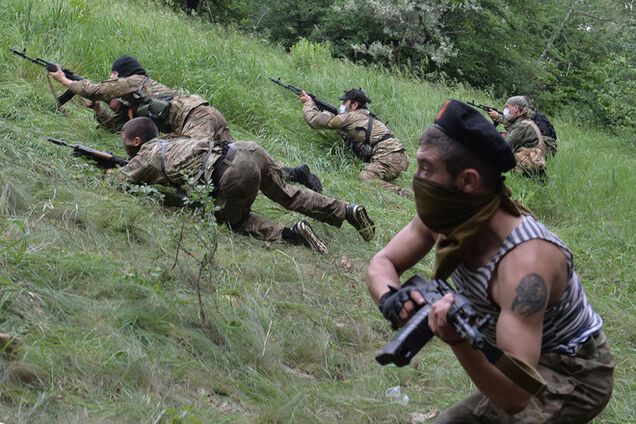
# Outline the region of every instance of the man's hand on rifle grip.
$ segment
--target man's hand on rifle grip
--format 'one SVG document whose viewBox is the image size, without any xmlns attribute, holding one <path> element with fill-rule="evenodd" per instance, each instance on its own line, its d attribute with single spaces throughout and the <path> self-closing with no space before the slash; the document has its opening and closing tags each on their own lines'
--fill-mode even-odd
<svg viewBox="0 0 636 424">
<path fill-rule="evenodd" d="M 57 81 L 63 85 L 66 86 L 70 85 L 73 82 L 67 78 L 64 72 L 59 65 L 55 65 L 57 66 L 57 70 L 54 72 L 49 72 L 50 75 Z"/>
<path fill-rule="evenodd" d="M 306 103 L 311 100 L 311 97 L 303 90 L 299 96 L 300 99 L 303 104 Z"/>
<path fill-rule="evenodd" d="M 448 313 L 454 301 L 454 297 L 452 293 L 447 293 L 439 300 L 432 305 L 428 318 L 428 325 L 432 332 L 446 343 L 452 346 L 463 342 L 464 341 L 459 335 L 452 324 L 448 320 Z"/>
<path fill-rule="evenodd" d="M 403 287 L 399 289 L 389 285 L 390 290 L 383 295 L 379 301 L 379 309 L 387 320 L 391 322 L 393 328 L 397 329 L 405 324 L 415 312 L 418 308 L 416 305 L 420 306 L 426 303 L 426 301 L 420 292 L 413 287 Z"/>
</svg>

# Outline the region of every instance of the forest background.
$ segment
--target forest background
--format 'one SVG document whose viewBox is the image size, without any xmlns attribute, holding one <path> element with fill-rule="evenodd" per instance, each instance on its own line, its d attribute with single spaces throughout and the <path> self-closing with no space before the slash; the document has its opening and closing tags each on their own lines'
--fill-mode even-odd
<svg viewBox="0 0 636 424">
<path fill-rule="evenodd" d="M 216 22 L 233 25 L 289 48 L 301 39 L 328 44 L 335 57 L 345 57 L 357 62 L 407 71 L 422 78 L 452 84 L 465 84 L 484 90 L 500 100 L 515 94 L 529 94 L 540 109 L 550 114 L 567 114 L 590 124 L 615 129 L 636 127 L 636 0 L 388 0 L 199 0 L 198 12 L 203 18 Z M 164 0 L 180 8 L 185 2 L 181 0 Z"/>
</svg>

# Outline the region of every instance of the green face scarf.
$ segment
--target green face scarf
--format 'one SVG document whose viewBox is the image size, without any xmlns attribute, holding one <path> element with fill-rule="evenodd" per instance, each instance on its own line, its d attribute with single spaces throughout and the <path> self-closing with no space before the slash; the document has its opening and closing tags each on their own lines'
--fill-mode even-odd
<svg viewBox="0 0 636 424">
<path fill-rule="evenodd" d="M 451 189 L 419 177 L 415 176 L 413 180 L 413 187 L 417 212 L 418 216 L 429 229 L 439 234 L 435 248 L 436 256 L 434 273 L 433 278 L 446 279 L 461 262 L 475 238 L 500 206 L 515 216 L 520 216 L 522 210 L 527 211 L 522 206 L 514 202 L 510 197 L 510 191 L 502 182 L 498 190 L 486 194 L 476 195 L 464 193 L 455 189 Z"/>
</svg>

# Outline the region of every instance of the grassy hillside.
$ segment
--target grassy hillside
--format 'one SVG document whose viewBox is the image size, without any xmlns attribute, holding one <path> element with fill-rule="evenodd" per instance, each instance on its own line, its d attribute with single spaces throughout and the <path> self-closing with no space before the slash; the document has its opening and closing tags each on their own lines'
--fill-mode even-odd
<svg viewBox="0 0 636 424">
<path fill-rule="evenodd" d="M 380 368 L 372 358 L 393 333 L 367 295 L 364 277 L 367 261 L 414 215 L 414 203 L 358 182 L 359 162 L 346 152 L 333 134 L 319 134 L 304 124 L 298 99 L 266 80 L 275 75 L 332 100 L 346 88 L 360 85 L 370 93 L 373 111 L 387 121 L 414 157 L 418 137 L 447 97 L 488 101 L 485 95 L 459 87 L 437 86 L 335 60 L 324 47 L 299 42 L 290 54 L 256 39 L 175 14 L 148 1 L 48 0 L 5 0 L 0 17 L 0 331 L 21 337 L 22 345 L 15 354 L 0 353 L 0 421 L 25 423 L 174 422 L 409 422 L 413 413 L 445 408 L 474 389 L 447 347 L 436 341 L 426 346 L 411 368 Z M 126 194 L 109 185 L 98 168 L 43 140 L 49 135 L 124 154 L 117 136 L 96 129 L 90 113 L 78 103 L 68 106 L 68 118 L 54 112 L 43 70 L 9 53 L 14 46 L 59 62 L 92 80 L 106 79 L 113 59 L 122 54 L 135 54 L 156 80 L 205 96 L 224 113 L 239 139 L 257 140 L 274 156 L 291 164 L 306 162 L 324 178 L 326 194 L 366 205 L 377 226 L 376 238 L 366 245 L 349 225 L 339 230 L 313 221 L 312 227 L 327 241 L 332 253 L 321 257 L 302 247 L 265 243 L 229 233 L 226 228 L 202 224 L 194 212 L 164 208 L 153 196 Z M 636 338 L 635 225 L 636 146 L 629 141 L 582 129 L 565 118 L 554 121 L 559 133 L 559 155 L 550 163 L 549 180 L 545 186 L 510 176 L 512 190 L 572 247 L 590 300 L 604 318 L 617 362 L 615 396 L 596 423 L 636 423 Z M 300 218 L 261 198 L 254 209 L 289 225 Z M 383 392 L 396 384 L 405 387 L 411 401 L 406 407 L 388 403 Z M 206 254 L 214 260 L 198 280 L 199 262 Z M 397 183 L 408 187 L 414 166 Z M 417 270 L 429 273 L 431 260 L 419 264 Z"/>
</svg>

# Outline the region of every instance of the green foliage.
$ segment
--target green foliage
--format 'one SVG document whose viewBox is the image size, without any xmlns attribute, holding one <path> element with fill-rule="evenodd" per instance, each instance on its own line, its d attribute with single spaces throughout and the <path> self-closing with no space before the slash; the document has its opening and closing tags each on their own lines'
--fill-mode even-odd
<svg viewBox="0 0 636 424">
<path fill-rule="evenodd" d="M 0 219 L 0 322 L 3 332 L 21 337 L 22 346 L 13 360 L 0 355 L 0 416 L 4 422 L 205 422 L 223 423 L 282 422 L 409 422 L 411 413 L 445 408 L 475 389 L 448 348 L 434 341 L 405 369 L 379 367 L 372 358 L 393 333 L 368 296 L 364 282 L 367 261 L 414 215 L 413 203 L 357 180 L 362 164 L 351 157 L 333 134 L 313 131 L 303 122 L 299 100 L 266 79 L 277 75 L 334 102 L 346 87 L 363 86 L 373 100 L 373 109 L 404 143 L 412 162 L 408 173 L 396 182 L 407 188 L 414 169 L 413 158 L 422 129 L 430 125 L 442 101 L 450 97 L 494 103 L 486 94 L 458 85 L 451 87 L 411 79 L 404 73 L 365 68 L 345 60 L 330 60 L 331 49 L 311 39 L 293 42 L 291 55 L 253 37 L 162 7 L 158 1 L 104 1 L 7 0 L 0 11 Z M 322 257 L 301 246 L 261 242 L 215 226 L 209 206 L 194 210 L 162 207 L 163 197 L 146 187 L 133 195 L 115 188 L 98 168 L 43 140 L 50 135 L 124 155 L 119 138 L 96 128 L 91 115 L 78 101 L 68 105 L 69 117 L 55 113 L 43 71 L 13 55 L 7 49 L 15 46 L 62 63 L 93 81 L 106 78 L 114 58 L 121 54 L 136 54 L 155 79 L 203 96 L 224 113 L 236 138 L 258 140 L 274 157 L 292 165 L 305 162 L 322 177 L 327 195 L 365 204 L 377 226 L 375 239 L 367 245 L 349 225 L 338 229 L 312 221 L 312 226 L 328 243 L 331 253 Z M 632 140 L 577 127 L 567 114 L 553 120 L 559 132 L 559 154 L 550 162 L 546 186 L 511 175 L 507 180 L 514 192 L 572 248 L 590 301 L 603 316 L 618 366 L 613 400 L 595 424 L 636 421 L 632 404 L 636 391 L 634 244 L 636 238 L 634 200 L 636 146 Z M 301 218 L 259 197 L 253 210 L 287 225 Z M 412 399 L 406 408 L 388 403 L 383 391 L 399 383 Z M 192 200 L 206 201 L 208 187 L 191 191 Z M 430 273 L 431 257 L 414 267 L 417 272 Z"/>
<path fill-rule="evenodd" d="M 296 69 L 300 70 L 329 65 L 332 61 L 332 53 L 328 45 L 313 43 L 303 39 L 300 40 L 300 41 L 292 46 L 290 52 L 293 64 Z"/>
<path fill-rule="evenodd" d="M 304 39 L 317 43 L 327 43 L 335 56 L 392 69 L 402 69 L 411 74 L 430 80 L 452 81 L 487 90 L 500 99 L 519 94 L 530 95 L 541 109 L 550 113 L 567 113 L 584 122 L 612 129 L 635 129 L 636 108 L 631 100 L 636 96 L 634 71 L 636 11 L 632 1 L 589 0 L 549 1 L 497 0 L 453 0 L 435 1 L 393 0 L 380 2 L 373 0 L 331 0 L 320 2 L 305 0 L 262 1 L 245 0 L 231 3 L 236 13 L 227 19 L 256 34 L 289 48 Z M 208 18 L 215 22 L 228 22 L 211 13 Z"/>
</svg>

